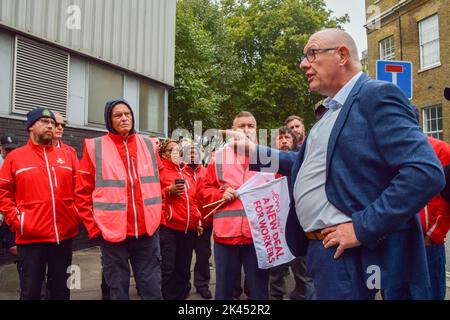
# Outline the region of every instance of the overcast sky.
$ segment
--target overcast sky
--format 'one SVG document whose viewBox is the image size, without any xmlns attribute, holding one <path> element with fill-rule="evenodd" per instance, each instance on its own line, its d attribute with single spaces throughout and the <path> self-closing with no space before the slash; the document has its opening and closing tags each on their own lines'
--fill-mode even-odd
<svg viewBox="0 0 450 320">
<path fill-rule="evenodd" d="M 350 23 L 348 23 L 343 26 L 346 31 L 355 39 L 358 49 L 361 58 L 361 52 L 367 49 L 367 38 L 366 29 L 362 26 L 366 23 L 365 12 L 365 0 L 325 0 L 327 7 L 333 12 L 332 16 L 341 16 L 347 13 L 350 18 Z"/>
</svg>

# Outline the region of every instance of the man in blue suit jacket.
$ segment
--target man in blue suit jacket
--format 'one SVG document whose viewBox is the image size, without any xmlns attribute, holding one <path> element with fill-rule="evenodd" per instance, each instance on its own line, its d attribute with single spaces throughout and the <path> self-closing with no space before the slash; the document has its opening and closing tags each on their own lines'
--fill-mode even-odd
<svg viewBox="0 0 450 320">
<path fill-rule="evenodd" d="M 308 269 L 313 278 L 318 299 L 373 299 L 378 289 L 397 293 L 387 298 L 413 298 L 410 294 L 410 286 L 427 286 L 429 281 L 423 237 L 417 214 L 433 196 L 444 187 L 444 176 L 439 162 L 415 118 L 412 106 L 403 93 L 393 84 L 372 80 L 362 73 L 355 41 L 342 30 L 330 29 L 313 34 L 304 49 L 305 56 L 299 66 L 308 78 L 310 90 L 327 97 L 328 112 L 314 126 L 299 153 L 281 152 L 241 141 L 234 143 L 245 144 L 258 155 L 253 169 L 264 171 L 260 155 L 267 155 L 279 161 L 279 173 L 292 176 L 291 208 L 286 233 L 289 245 L 296 255 L 303 255 L 307 246 L 307 259 Z"/>
</svg>

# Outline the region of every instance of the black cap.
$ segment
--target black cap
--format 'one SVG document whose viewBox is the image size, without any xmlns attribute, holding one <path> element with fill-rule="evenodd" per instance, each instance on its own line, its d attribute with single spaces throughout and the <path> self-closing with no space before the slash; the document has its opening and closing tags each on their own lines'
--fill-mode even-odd
<svg viewBox="0 0 450 320">
<path fill-rule="evenodd" d="M 2 135 L 0 139 L 1 143 L 1 146 L 6 149 L 9 148 L 11 149 L 19 147 L 17 141 L 15 137 L 9 134 L 4 134 L 6 135 Z"/>
<path fill-rule="evenodd" d="M 450 87 L 446 87 L 444 90 L 444 97 L 448 100 L 450 101 Z"/>
<path fill-rule="evenodd" d="M 37 108 L 27 113 L 27 129 L 28 129 L 37 121 L 41 118 L 45 117 L 53 119 L 56 123 L 56 120 L 54 115 L 52 111 L 51 111 L 47 108 L 41 107 L 37 107 Z"/>
</svg>

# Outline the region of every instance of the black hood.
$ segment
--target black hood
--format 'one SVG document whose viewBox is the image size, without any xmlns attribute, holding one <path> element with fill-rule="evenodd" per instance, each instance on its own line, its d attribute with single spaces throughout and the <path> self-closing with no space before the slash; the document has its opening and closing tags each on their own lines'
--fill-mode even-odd
<svg viewBox="0 0 450 320">
<path fill-rule="evenodd" d="M 118 135 L 118 133 L 113 127 L 111 118 L 113 107 L 119 104 L 125 104 L 129 109 L 132 115 L 132 127 L 130 133 L 129 132 L 130 135 L 135 133 L 135 129 L 134 114 L 132 109 L 127 101 L 123 99 L 120 99 L 116 100 L 112 100 L 107 102 L 105 106 L 104 116 L 106 128 L 108 129 L 108 131 L 114 134 Z"/>
</svg>

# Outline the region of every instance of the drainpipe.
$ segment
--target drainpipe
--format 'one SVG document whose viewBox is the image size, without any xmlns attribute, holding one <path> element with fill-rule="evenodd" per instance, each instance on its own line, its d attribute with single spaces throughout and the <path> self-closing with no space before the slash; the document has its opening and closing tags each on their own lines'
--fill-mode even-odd
<svg viewBox="0 0 450 320">
<path fill-rule="evenodd" d="M 400 60 L 403 61 L 403 55 L 402 38 L 402 29 L 401 20 L 401 16 L 399 13 L 399 19 L 398 17 L 399 24 L 399 28 L 400 44 Z"/>
</svg>

